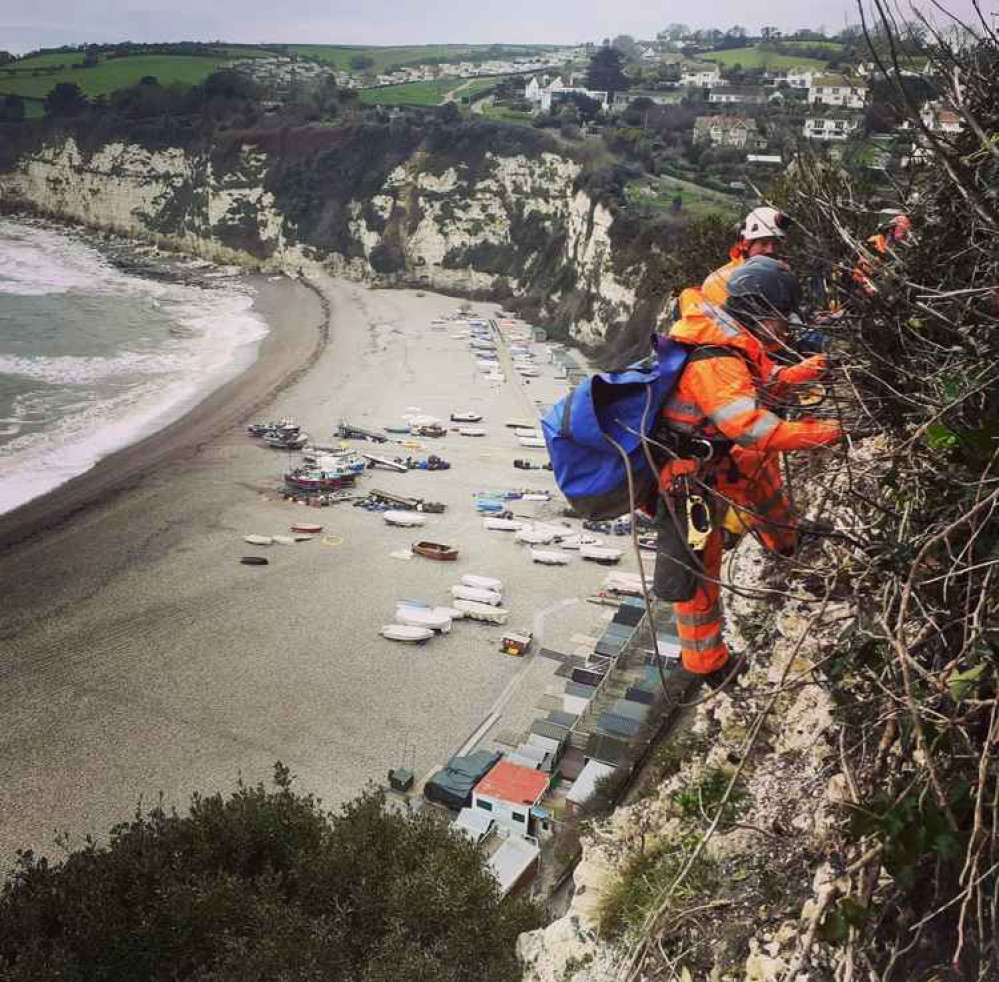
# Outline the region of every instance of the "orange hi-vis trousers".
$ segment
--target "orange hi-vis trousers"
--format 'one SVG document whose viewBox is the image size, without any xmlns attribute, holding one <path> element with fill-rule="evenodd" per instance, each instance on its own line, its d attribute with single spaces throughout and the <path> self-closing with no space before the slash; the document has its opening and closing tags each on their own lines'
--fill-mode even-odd
<svg viewBox="0 0 999 982">
<path fill-rule="evenodd" d="M 729 654 L 722 636 L 723 621 L 719 581 L 723 549 L 722 530 L 719 522 L 709 536 L 702 551 L 698 554 L 704 574 L 699 576 L 697 589 L 691 600 L 673 603 L 681 649 L 682 668 L 694 674 L 708 674 L 724 666 L 728 660 Z"/>
</svg>

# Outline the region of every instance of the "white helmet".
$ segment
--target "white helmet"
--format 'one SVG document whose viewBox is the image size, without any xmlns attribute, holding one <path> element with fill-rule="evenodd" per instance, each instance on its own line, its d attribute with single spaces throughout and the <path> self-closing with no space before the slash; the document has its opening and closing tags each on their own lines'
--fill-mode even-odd
<svg viewBox="0 0 999 982">
<path fill-rule="evenodd" d="M 786 234 L 786 229 L 791 225 L 788 216 L 769 206 L 764 206 L 755 209 L 747 215 L 741 231 L 741 236 L 744 241 L 748 242 L 765 238 L 783 238 Z"/>
</svg>

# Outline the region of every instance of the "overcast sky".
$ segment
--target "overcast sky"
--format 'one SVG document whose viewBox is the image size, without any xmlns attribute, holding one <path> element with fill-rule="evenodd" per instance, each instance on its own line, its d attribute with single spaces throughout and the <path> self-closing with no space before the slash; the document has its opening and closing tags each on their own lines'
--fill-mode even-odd
<svg viewBox="0 0 999 982">
<path fill-rule="evenodd" d="M 773 24 L 785 30 L 824 27 L 833 32 L 842 28 L 845 20 L 856 21 L 856 5 L 850 0 L 772 0 L 751 6 L 742 0 L 712 0 L 706 3 L 656 3 L 649 0 L 509 0 L 487 3 L 464 0 L 291 0 L 282 4 L 267 0 L 51 0 L 0 0 L 0 48 L 20 53 L 40 47 L 83 42 L 206 40 L 372 44 L 481 43 L 503 42 L 572 43 L 621 34 L 650 38 L 667 23 L 677 21 L 700 27 L 727 28 L 738 23 L 755 32 L 762 24 Z M 971 0 L 943 0 L 944 4 L 965 16 L 971 11 Z M 984 0 L 984 10 L 999 9 L 999 0 Z M 918 0 L 929 11 L 930 0 Z"/>
</svg>

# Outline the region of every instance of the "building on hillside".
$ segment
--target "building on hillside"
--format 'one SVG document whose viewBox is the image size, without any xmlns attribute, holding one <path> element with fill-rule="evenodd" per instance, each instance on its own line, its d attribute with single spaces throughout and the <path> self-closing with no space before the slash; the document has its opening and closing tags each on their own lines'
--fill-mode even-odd
<svg viewBox="0 0 999 982">
<path fill-rule="evenodd" d="M 733 104 L 762 105 L 768 100 L 764 88 L 751 86 L 729 85 L 712 89 L 709 96 L 709 102 L 713 104 Z"/>
<path fill-rule="evenodd" d="M 531 76 L 525 88 L 525 99 L 538 107 L 542 105 L 546 95 L 550 98 L 551 92 L 560 90 L 566 86 L 561 76 L 540 75 L 542 76 Z"/>
<path fill-rule="evenodd" d="M 820 75 L 813 78 L 808 90 L 808 99 L 810 104 L 853 109 L 863 109 L 867 101 L 868 89 L 864 82 L 841 75 Z"/>
<path fill-rule="evenodd" d="M 938 102 L 928 102 L 921 108 L 920 117 L 923 124 L 931 132 L 936 132 L 957 134 L 963 131 L 964 125 L 960 115 L 954 111 L 943 106 Z M 909 128 L 911 124 L 907 121 L 903 128 Z"/>
<path fill-rule="evenodd" d="M 782 80 L 787 82 L 789 87 L 797 89 L 811 89 L 813 81 L 820 73 L 806 68 L 795 67 L 787 70 Z"/>
<path fill-rule="evenodd" d="M 611 112 L 618 113 L 624 111 L 635 99 L 646 99 L 658 106 L 679 105 L 682 101 L 683 93 L 677 90 L 671 91 L 650 91 L 630 90 L 628 91 L 614 93 L 611 103 Z"/>
<path fill-rule="evenodd" d="M 609 93 L 605 91 L 593 90 L 578 86 L 567 86 L 548 92 L 542 99 L 541 106 L 542 112 L 550 112 L 557 102 L 565 101 L 573 94 L 582 95 L 599 103 L 602 109 L 607 110 L 609 103 Z"/>
<path fill-rule="evenodd" d="M 524 836 L 534 835 L 538 817 L 535 811 L 548 788 L 551 779 L 551 775 L 501 759 L 476 786 L 472 793 L 472 808 L 487 812 L 501 829 Z"/>
<path fill-rule="evenodd" d="M 693 133 L 694 143 L 709 143 L 713 146 L 718 146 L 743 150 L 756 150 L 765 148 L 766 142 L 759 133 L 756 120 L 736 116 L 720 115 L 696 117 Z"/>
<path fill-rule="evenodd" d="M 813 116 L 806 119 L 803 131 L 805 137 L 812 140 L 833 141 L 844 141 L 859 128 L 860 118 L 855 116 Z"/>
<path fill-rule="evenodd" d="M 719 66 L 712 64 L 699 64 L 684 66 L 681 73 L 680 84 L 684 87 L 690 87 L 711 88 L 726 84 L 722 78 Z"/>
<path fill-rule="evenodd" d="M 755 164 L 765 166 L 780 166 L 783 162 L 781 155 L 777 154 L 757 154 L 749 153 L 746 158 L 747 164 Z"/>
</svg>

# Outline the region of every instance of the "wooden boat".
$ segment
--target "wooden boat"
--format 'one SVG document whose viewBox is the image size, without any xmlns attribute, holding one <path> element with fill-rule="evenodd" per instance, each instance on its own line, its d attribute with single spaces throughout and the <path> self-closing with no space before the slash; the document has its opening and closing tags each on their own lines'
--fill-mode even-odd
<svg viewBox="0 0 999 982">
<path fill-rule="evenodd" d="M 452 422 L 467 423 L 475 423 L 482 420 L 482 415 L 474 412 L 450 413 L 450 419 Z"/>
<path fill-rule="evenodd" d="M 460 584 L 451 588 L 451 594 L 457 600 L 466 600 L 498 607 L 502 601 L 502 597 L 500 593 L 490 590 L 479 589 Z"/>
<path fill-rule="evenodd" d="M 424 628 L 441 633 L 448 633 L 452 625 L 452 618 L 435 608 L 410 606 L 403 604 L 398 606 L 395 615 L 397 624 Z"/>
<path fill-rule="evenodd" d="M 448 545 L 425 540 L 416 542 L 412 546 L 413 553 L 424 556 L 426 558 L 441 561 L 456 561 L 458 557 L 458 549 Z"/>
<path fill-rule="evenodd" d="M 502 594 L 503 584 L 501 580 L 495 578 L 471 574 L 463 574 L 460 581 L 463 585 L 474 588 L 493 591 Z"/>
<path fill-rule="evenodd" d="M 416 436 L 432 438 L 440 438 L 446 436 L 447 431 L 442 426 L 434 424 L 428 424 L 426 425 L 416 425 L 411 427 L 411 434 Z"/>
<path fill-rule="evenodd" d="M 523 528 L 523 523 L 517 520 L 488 517 L 483 520 L 484 527 L 488 530 L 512 532 L 516 532 Z"/>
<path fill-rule="evenodd" d="M 397 624 L 383 626 L 380 632 L 382 636 L 390 640 L 406 643 L 420 644 L 431 638 L 434 632 L 429 628 L 417 626 Z"/>
<path fill-rule="evenodd" d="M 250 544 L 259 545 L 268 545 L 272 544 L 273 540 L 272 536 L 267 536 L 255 534 L 249 534 L 244 536 L 244 541 Z"/>
<path fill-rule="evenodd" d="M 544 550 L 533 548 L 530 551 L 532 559 L 535 563 L 546 565 L 566 565 L 569 561 L 569 555 L 561 551 L 555 550 Z"/>
<path fill-rule="evenodd" d="M 484 437 L 487 435 L 487 431 L 483 428 L 477 427 L 460 427 L 458 430 L 459 435 L 470 437 Z"/>
<path fill-rule="evenodd" d="M 323 529 L 323 525 L 311 523 L 299 522 L 294 523 L 289 526 L 290 531 L 297 533 L 312 534 L 319 534 Z"/>
<path fill-rule="evenodd" d="M 248 565 L 260 566 L 269 564 L 269 560 L 267 558 L 258 556 L 245 556 L 240 559 L 241 564 Z"/>
<path fill-rule="evenodd" d="M 623 554 L 622 550 L 613 548 L 589 544 L 582 544 L 580 547 L 580 554 L 583 559 L 599 563 L 605 565 L 613 565 L 619 562 Z"/>
<path fill-rule="evenodd" d="M 387 524 L 400 527 L 416 527 L 424 525 L 426 520 L 425 515 L 415 512 L 390 510 L 383 513 L 383 517 Z"/>
<path fill-rule="evenodd" d="M 466 619 L 476 620 L 499 625 L 505 624 L 510 612 L 506 609 L 474 601 L 457 599 L 454 603 L 454 607 L 462 612 Z"/>
</svg>

